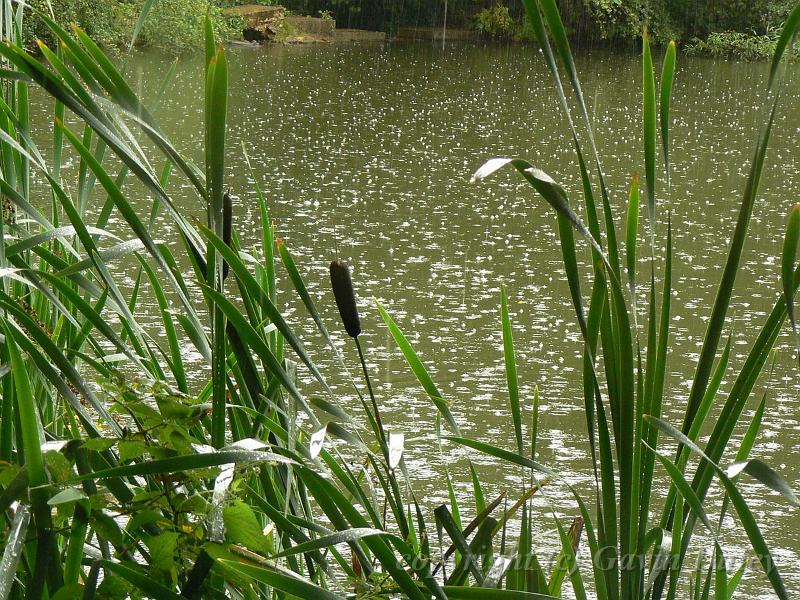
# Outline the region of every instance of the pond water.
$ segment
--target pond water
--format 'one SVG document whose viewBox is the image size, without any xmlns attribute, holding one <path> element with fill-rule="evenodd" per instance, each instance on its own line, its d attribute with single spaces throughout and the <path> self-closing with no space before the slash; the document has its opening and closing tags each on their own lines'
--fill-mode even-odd
<svg viewBox="0 0 800 600">
<path fill-rule="evenodd" d="M 478 185 L 469 185 L 470 174 L 490 156 L 523 156 L 561 182 L 578 205 L 580 182 L 566 123 L 555 100 L 551 78 L 535 48 L 516 46 L 394 44 L 385 46 L 272 46 L 258 50 L 232 49 L 228 185 L 236 198 L 235 225 L 246 245 L 258 242 L 258 206 L 240 149 L 243 141 L 269 202 L 279 235 L 286 240 L 352 367 L 357 366 L 355 348 L 345 342 L 328 289 L 327 266 L 337 253 L 351 264 L 362 309 L 367 353 L 387 427 L 407 434 L 406 456 L 416 492 L 429 507 L 446 500 L 442 465 L 449 464 L 461 496 L 471 496 L 465 451 L 446 444 L 440 456 L 435 437 L 435 413 L 381 323 L 372 299 L 377 297 L 405 331 L 448 400 L 465 436 L 511 448 L 514 442 L 503 372 L 498 289 L 503 282 L 510 296 L 526 422 L 536 385 L 541 397 L 539 457 L 588 491 L 590 472 L 582 404 L 580 338 L 564 279 L 553 215 L 520 178 L 506 171 Z M 759 126 L 768 66 L 680 58 L 673 105 L 671 190 L 658 189 L 659 236 L 671 212 L 675 242 L 673 329 L 664 416 L 676 425 L 681 422 L 694 367 L 735 219 Z M 734 337 L 730 373 L 736 373 L 779 293 L 782 234 L 788 209 L 799 200 L 800 71 L 793 67 L 781 106 L 726 329 Z M 619 226 L 624 214 L 630 177 L 643 169 L 640 133 L 640 57 L 591 51 L 577 60 Z M 778 469 L 797 489 L 800 485 L 800 402 L 788 328 L 779 341 L 774 371 L 760 380 L 745 416 L 751 415 L 757 396 L 768 393 L 768 410 L 756 454 Z M 201 62 L 199 57 L 180 62 L 174 83 L 156 115 L 176 146 L 202 162 Z M 800 536 L 795 509 L 759 485 L 748 482 L 742 487 L 775 551 L 790 590 L 800 590 Z M 152 94 L 169 62 L 149 55 L 137 57 L 129 66 L 145 97 Z M 518 489 L 518 473 L 473 455 L 489 496 L 504 488 Z M 290 297 L 284 278 L 282 298 L 292 320 L 318 348 L 311 321 Z M 749 596 L 771 598 L 762 573 L 750 570 L 741 591 Z M 547 498 L 564 517 L 578 514 L 562 489 L 555 485 Z M 200 216 L 204 208 L 178 188 L 185 183 L 176 179 L 171 188 L 189 213 Z M 541 547 L 553 547 L 553 528 L 541 498 Z M 731 554 L 741 556 L 747 542 L 731 519 Z M 333 383 L 343 381 L 328 354 L 316 354 Z M 640 282 L 649 278 L 648 260 L 640 263 Z M 589 255 L 585 247 L 580 257 L 586 274 Z M 174 241 L 165 222 L 162 237 Z M 721 387 L 727 393 L 733 381 L 729 376 Z"/>
</svg>

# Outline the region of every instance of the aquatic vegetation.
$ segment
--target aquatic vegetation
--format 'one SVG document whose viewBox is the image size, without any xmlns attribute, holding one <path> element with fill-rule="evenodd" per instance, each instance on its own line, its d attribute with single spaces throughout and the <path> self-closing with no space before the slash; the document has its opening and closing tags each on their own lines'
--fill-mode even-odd
<svg viewBox="0 0 800 600">
<path fill-rule="evenodd" d="M 41 14 L 58 44 L 34 57 L 10 34 L 0 46 L 5 86 L 0 109 L 0 188 L 7 217 L 0 224 L 1 391 L 0 404 L 0 598 L 331 598 L 364 597 L 544 599 L 562 597 L 620 599 L 695 597 L 731 598 L 745 567 L 728 574 L 722 543 L 724 514 L 734 513 L 776 595 L 790 597 L 767 543 L 739 485 L 745 476 L 762 482 L 795 507 L 799 501 L 778 473 L 751 456 L 766 409 L 762 397 L 729 466 L 720 466 L 786 319 L 796 326 L 793 296 L 800 284 L 797 250 L 800 217 L 791 213 L 783 256 L 783 280 L 774 304 L 738 373 L 728 372 L 731 343 L 721 344 L 730 300 L 756 199 L 782 76 L 781 58 L 800 23 L 799 5 L 778 40 L 764 110 L 765 118 L 700 354 L 683 423 L 676 427 L 661 418 L 669 349 L 672 266 L 671 225 L 662 241 L 656 222 L 657 198 L 659 152 L 665 169 L 663 189 L 669 190 L 670 101 L 676 69 L 675 46 L 667 47 L 658 87 L 647 35 L 643 46 L 642 125 L 646 173 L 632 182 L 622 244 L 564 28 L 553 0 L 526 0 L 529 27 L 537 36 L 571 127 L 586 225 L 558 182 L 522 159 L 494 158 L 475 174 L 476 182 L 505 167 L 514 167 L 555 214 L 565 271 L 583 348 L 583 396 L 594 483 L 589 493 L 566 485 L 575 502 L 571 522 L 552 515 L 557 553 L 552 562 L 540 554 L 533 497 L 548 496 L 548 485 L 564 486 L 556 467 L 541 464 L 537 450 L 539 396 L 532 397 L 532 422 L 525 428 L 511 317 L 505 288 L 500 291 L 500 317 L 509 405 L 508 444 L 470 439 L 389 309 L 377 305 L 381 318 L 439 417 L 445 442 L 479 452 L 519 472 L 519 487 L 488 498 L 475 468 L 469 463 L 475 510 L 458 501 L 451 472 L 445 470 L 442 487 L 450 500 L 430 511 L 415 494 L 403 457 L 405 437 L 384 427 L 359 338 L 362 326 L 349 268 L 337 259 L 330 266 L 331 285 L 345 330 L 357 345 L 369 401 L 328 329 L 286 242 L 276 236 L 266 195 L 254 183 L 261 225 L 260 244 L 244 249 L 237 235 L 237 200 L 225 186 L 229 63 L 208 19 L 205 24 L 205 74 L 202 166 L 189 161 L 165 136 L 154 117 L 159 102 L 144 103 L 115 65 L 80 27 L 69 32 Z M 28 95 L 33 85 L 54 99 L 52 156 L 45 157 L 32 140 Z M 277 290 L 281 279 L 320 337 L 319 347 L 308 348 L 286 317 Z M 206 210 L 205 223 L 190 219 L 178 208 L 170 191 L 177 178 Z M 190 388 L 183 359 L 186 351 L 198 352 L 211 367 L 205 386 Z M 635 305 L 640 246 L 649 251 L 648 303 Z M 137 309 L 147 298 L 155 301 L 163 325 L 157 335 L 138 322 Z M 577 256 L 583 242 L 591 255 L 591 292 L 585 297 Z M 182 247 L 155 238 L 156 216 L 166 214 Z M 695 567 L 686 561 L 691 546 L 713 544 L 712 562 Z M 138 215 L 129 195 L 145 190 L 152 200 L 149 215 Z M 135 260 L 133 286 L 125 286 L 114 261 Z M 50 206 L 33 192 L 33 170 L 48 183 Z M 717 418 L 713 410 L 724 376 L 734 380 Z M 324 374 L 315 357 L 324 352 L 333 355 L 338 371 Z M 647 208 L 649 236 L 639 241 L 640 199 Z M 76 185 L 65 182 L 67 157 L 78 163 Z M 707 499 L 714 481 L 725 491 L 721 506 Z M 573 119 L 564 84 L 573 90 L 578 116 Z M 2 30 L 12 32 L 14 15 L 3 11 Z M 328 377 L 344 380 L 349 392 L 341 393 Z M 108 229 L 114 215 L 126 239 Z M 352 410 L 346 394 L 355 394 L 361 410 Z M 655 490 L 667 493 L 663 503 L 652 501 Z M 168 90 L 173 72 L 167 72 L 160 90 Z"/>
<path fill-rule="evenodd" d="M 498 1 L 492 8 L 485 8 L 476 15 L 476 26 L 479 32 L 489 37 L 502 38 L 509 38 L 514 35 L 518 26 L 510 15 L 508 7 L 502 1 Z"/>
<path fill-rule="evenodd" d="M 772 30 L 762 35 L 739 32 L 711 32 L 705 40 L 695 38 L 687 46 L 685 50 L 688 55 L 705 55 L 717 58 L 729 58 L 753 61 L 758 60 L 768 61 L 773 57 L 778 39 L 779 30 Z M 796 46 L 787 52 L 787 56 L 793 60 L 797 60 L 798 50 Z"/>
</svg>

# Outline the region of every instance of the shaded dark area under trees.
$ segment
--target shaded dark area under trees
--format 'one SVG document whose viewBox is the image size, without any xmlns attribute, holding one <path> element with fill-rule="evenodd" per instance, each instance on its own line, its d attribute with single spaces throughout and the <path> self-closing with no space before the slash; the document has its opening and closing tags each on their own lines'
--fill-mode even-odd
<svg viewBox="0 0 800 600">
<path fill-rule="evenodd" d="M 791 5 L 785 0 L 559 0 L 558 4 L 566 25 L 578 43 L 590 43 L 634 39 L 640 35 L 642 24 L 647 23 L 654 38 L 660 41 L 671 39 L 687 41 L 693 38 L 704 38 L 713 32 L 731 31 L 762 35 L 777 27 L 785 19 Z M 336 18 L 338 26 L 390 31 L 400 25 L 437 26 L 444 22 L 445 0 L 287 0 L 283 3 L 292 10 L 306 14 L 318 14 L 322 11 L 329 11 Z M 494 7 L 498 2 L 494 0 L 447 0 L 447 26 L 468 28 L 475 26 L 476 17 L 482 10 Z M 521 20 L 523 9 L 521 0 L 505 0 L 510 16 L 517 21 Z"/>
<path fill-rule="evenodd" d="M 295 14 L 316 16 L 329 15 L 335 19 L 338 27 L 395 32 L 401 27 L 442 27 L 446 20 L 448 28 L 477 29 L 487 36 L 502 39 L 529 40 L 533 38 L 524 24 L 522 0 L 156 0 L 139 38 L 139 44 L 177 54 L 201 47 L 204 18 L 209 13 L 220 37 L 239 37 L 242 24 L 224 15 L 223 9 L 242 4 L 281 4 Z M 720 56 L 734 56 L 750 59 L 767 57 L 772 50 L 779 26 L 785 20 L 790 8 L 789 0 L 557 0 L 566 27 L 576 45 L 612 44 L 618 46 L 638 44 L 643 25 L 647 24 L 653 40 L 662 44 L 674 39 L 692 51 Z M 125 48 L 137 16 L 145 0 L 51 0 L 53 14 L 63 26 L 75 21 L 106 48 Z M 32 17 L 26 21 L 24 36 L 30 45 L 37 36 L 50 41 L 47 29 L 40 20 Z M 31 5 L 45 12 L 49 10 L 48 0 L 30 0 Z"/>
</svg>

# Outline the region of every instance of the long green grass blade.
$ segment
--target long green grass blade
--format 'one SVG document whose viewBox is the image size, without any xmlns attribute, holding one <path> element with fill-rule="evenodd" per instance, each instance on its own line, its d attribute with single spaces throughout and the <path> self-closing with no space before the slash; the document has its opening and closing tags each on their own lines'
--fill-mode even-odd
<svg viewBox="0 0 800 600">
<path fill-rule="evenodd" d="M 762 130 L 755 151 L 727 258 L 709 321 L 695 372 L 682 428 L 684 434 L 689 431 L 707 386 L 713 363 L 730 303 L 733 288 L 738 270 L 762 172 L 768 143 L 776 111 L 778 98 L 776 93 L 767 121 Z"/>
<path fill-rule="evenodd" d="M 32 392 L 28 371 L 23 361 L 12 330 L 12 326 L 9 322 L 4 321 L 5 343 L 11 365 L 11 375 L 14 380 L 17 418 L 20 429 L 20 436 L 29 483 L 31 487 L 40 488 L 48 483 L 48 478 L 45 469 L 41 446 L 44 441 L 43 433 L 34 396 Z M 41 492 L 37 493 L 41 502 Z"/>
<path fill-rule="evenodd" d="M 448 598 L 455 600 L 553 600 L 558 597 L 545 594 L 511 590 L 493 589 L 459 586 L 448 586 L 446 585 L 442 587 Z"/>
<path fill-rule="evenodd" d="M 783 246 L 781 267 L 783 292 L 788 316 L 795 338 L 798 360 L 800 360 L 800 337 L 797 326 L 794 307 L 794 274 L 798 245 L 800 241 L 800 205 L 795 205 L 790 212 Z"/>
<path fill-rule="evenodd" d="M 505 287 L 501 285 L 501 317 L 504 352 L 505 368 L 512 417 L 517 445 L 518 453 L 523 455 L 523 448 L 522 427 L 518 381 L 512 329 L 508 308 L 508 302 Z"/>
<path fill-rule="evenodd" d="M 794 39 L 800 26 L 800 4 L 796 4 L 784 22 L 784 23 L 776 44 L 771 64 L 768 85 L 768 89 L 772 89 L 776 85 L 778 69 L 785 53 Z"/>
<path fill-rule="evenodd" d="M 671 181 L 670 156 L 670 132 L 669 132 L 671 120 L 670 113 L 670 108 L 676 70 L 676 45 L 674 41 L 670 41 L 666 50 L 662 67 L 660 86 L 659 116 L 661 133 L 662 147 L 667 187 L 669 190 Z"/>
<path fill-rule="evenodd" d="M 314 412 L 296 387 L 292 379 L 269 348 L 266 341 L 262 337 L 245 318 L 234 304 L 220 293 L 208 287 L 204 287 L 205 293 L 209 295 L 214 304 L 221 309 L 241 337 L 241 339 L 251 347 L 262 361 L 271 374 L 277 377 L 281 384 L 304 410 L 315 427 L 319 427 L 320 423 Z"/>
<path fill-rule="evenodd" d="M 642 72 L 643 106 L 642 118 L 643 122 L 643 136 L 648 207 L 648 214 L 652 230 L 655 226 L 655 205 L 656 167 L 655 163 L 656 151 L 656 142 L 657 114 L 654 71 L 647 28 L 645 26 L 642 37 Z"/>
<path fill-rule="evenodd" d="M 626 222 L 626 261 L 629 287 L 633 298 L 635 298 L 636 276 L 637 235 L 638 231 L 639 211 L 639 183 L 638 176 L 634 176 L 631 181 L 629 192 L 628 208 Z"/>
<path fill-rule="evenodd" d="M 416 378 L 435 405 L 452 432 L 459 436 L 459 428 L 446 402 L 410 343 L 391 317 L 380 304 L 376 303 L 378 309 L 390 333 L 400 349 Z"/>
<path fill-rule="evenodd" d="M 17 346 L 12 330 L 13 325 L 5 320 L 4 325 L 6 350 L 11 364 L 11 375 L 14 381 L 16 417 L 20 428 L 20 437 L 22 442 L 23 462 L 27 475 L 30 501 L 33 512 L 33 518 L 38 542 L 36 547 L 34 572 L 26 597 L 38 600 L 48 588 L 54 590 L 61 584 L 61 569 L 52 528 L 52 519 L 50 509 L 47 503 L 47 492 L 45 487 L 49 480 L 45 467 L 44 458 L 41 448 L 44 438 L 39 412 L 31 387 L 31 383 L 27 369 Z"/>
<path fill-rule="evenodd" d="M 298 576 L 293 576 L 284 571 L 279 571 L 266 565 L 256 565 L 224 559 L 219 559 L 223 565 L 247 577 L 268 585 L 275 589 L 297 598 L 307 598 L 311 600 L 344 600 L 344 597 L 312 584 Z"/>
<path fill-rule="evenodd" d="M 140 10 L 138 18 L 133 30 L 129 44 L 128 49 L 130 52 L 135 45 L 139 35 L 150 11 L 152 8 L 156 0 L 145 0 L 145 1 Z"/>
<path fill-rule="evenodd" d="M 304 467 L 300 467 L 297 474 L 302 478 L 311 493 L 323 509 L 328 517 L 338 529 L 353 527 L 361 528 L 368 527 L 368 523 L 347 498 L 332 485 L 318 474 Z M 386 542 L 381 537 L 369 537 L 364 539 L 364 543 L 369 547 L 386 571 L 391 574 L 395 582 L 405 594 L 414 600 L 423 600 L 424 597 L 415 583 L 398 562 L 394 554 Z M 417 562 L 411 561 L 412 567 Z"/>
<path fill-rule="evenodd" d="M 207 67 L 205 121 L 205 157 L 206 171 L 208 226 L 220 239 L 224 239 L 224 197 L 225 143 L 227 108 L 228 66 L 225 50 L 219 47 Z M 211 437 L 213 445 L 218 448 L 224 446 L 226 431 L 226 391 L 225 387 L 226 357 L 225 314 L 216 302 L 212 311 L 212 370 L 211 374 L 213 386 L 212 403 L 213 408 Z M 207 261 L 207 283 L 214 291 L 223 292 L 223 261 L 213 247 L 209 245 Z"/>
</svg>

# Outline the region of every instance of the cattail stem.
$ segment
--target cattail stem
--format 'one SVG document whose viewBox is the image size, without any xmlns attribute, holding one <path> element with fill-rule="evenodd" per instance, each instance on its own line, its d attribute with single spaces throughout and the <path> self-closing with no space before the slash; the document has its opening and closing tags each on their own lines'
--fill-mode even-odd
<svg viewBox="0 0 800 600">
<path fill-rule="evenodd" d="M 377 404 L 371 383 L 362 348 L 359 337 L 354 338 L 368 391 L 371 400 L 377 426 L 383 447 L 387 455 L 387 462 L 388 460 L 388 444 Z"/>
<path fill-rule="evenodd" d="M 355 341 L 366 384 L 371 401 L 374 415 L 374 423 L 388 467 L 389 458 L 387 438 L 383 426 L 366 364 L 362 347 L 359 340 L 361 332 L 361 327 L 355 293 L 348 265 L 339 258 L 330 263 L 330 276 L 332 289 L 339 313 L 346 331 Z M 365 402 L 364 409 L 369 412 Z"/>
</svg>

